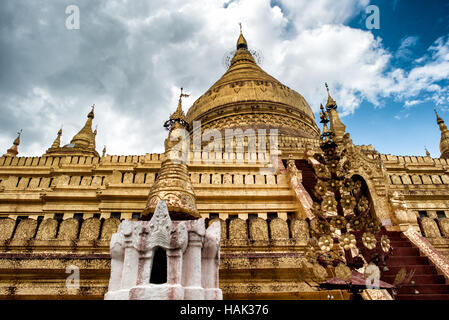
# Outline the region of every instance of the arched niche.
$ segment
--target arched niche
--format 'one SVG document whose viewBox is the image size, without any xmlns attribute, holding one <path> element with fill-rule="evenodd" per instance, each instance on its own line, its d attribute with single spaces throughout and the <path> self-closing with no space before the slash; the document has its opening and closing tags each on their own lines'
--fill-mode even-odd
<svg viewBox="0 0 449 320">
<path fill-rule="evenodd" d="M 351 179 L 355 182 L 360 181 L 361 183 L 361 195 L 364 196 L 368 199 L 370 207 L 370 212 L 371 216 L 377 218 L 381 223 L 381 219 L 376 213 L 376 204 L 371 194 L 369 186 L 367 182 L 361 175 L 356 174 L 351 177 Z"/>
<path fill-rule="evenodd" d="M 150 284 L 163 284 L 167 283 L 167 254 L 165 249 L 161 247 L 157 246 L 158 247 L 153 248 L 153 254 L 151 271 L 150 276 Z"/>
</svg>

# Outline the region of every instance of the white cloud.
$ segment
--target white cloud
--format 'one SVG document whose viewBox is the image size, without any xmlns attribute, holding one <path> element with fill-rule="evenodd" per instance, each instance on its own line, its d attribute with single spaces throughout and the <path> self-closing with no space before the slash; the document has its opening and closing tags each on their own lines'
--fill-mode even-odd
<svg viewBox="0 0 449 320">
<path fill-rule="evenodd" d="M 396 58 L 401 59 L 407 59 L 407 60 L 411 59 L 412 55 L 413 55 L 413 51 L 411 50 L 418 42 L 419 37 L 415 36 L 408 36 L 404 38 L 403 38 L 399 47 L 395 55 Z"/>
</svg>

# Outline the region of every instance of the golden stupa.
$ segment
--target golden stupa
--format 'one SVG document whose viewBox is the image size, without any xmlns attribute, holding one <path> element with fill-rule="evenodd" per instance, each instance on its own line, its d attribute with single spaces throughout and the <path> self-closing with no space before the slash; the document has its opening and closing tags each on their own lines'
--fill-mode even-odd
<svg viewBox="0 0 449 320">
<path fill-rule="evenodd" d="M 186 114 L 190 124 L 194 121 L 200 121 L 203 129 L 211 128 L 219 130 L 237 128 L 243 129 L 250 128 L 255 129 L 279 129 L 279 136 L 319 139 L 319 130 L 315 122 L 313 112 L 304 97 L 295 91 L 284 85 L 261 69 L 256 62 L 248 47 L 246 40 L 241 32 L 236 45 L 236 51 L 227 70 L 221 78 L 216 82 L 198 99 L 194 103 Z"/>
</svg>

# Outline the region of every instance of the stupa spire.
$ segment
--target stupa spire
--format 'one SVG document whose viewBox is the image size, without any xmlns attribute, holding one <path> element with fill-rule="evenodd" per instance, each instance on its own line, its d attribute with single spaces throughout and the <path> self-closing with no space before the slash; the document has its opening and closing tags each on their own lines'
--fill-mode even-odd
<svg viewBox="0 0 449 320">
<path fill-rule="evenodd" d="M 77 147 L 88 147 L 94 145 L 95 145 L 95 135 L 93 131 L 92 130 L 92 120 L 94 119 L 94 115 L 95 103 L 92 107 L 91 111 L 88 113 L 87 118 L 88 118 L 83 128 L 72 138 L 71 143 L 72 144 L 73 144 Z"/>
<path fill-rule="evenodd" d="M 328 95 L 328 99 L 326 105 L 326 109 L 335 109 L 337 108 L 337 104 L 333 98 L 331 97 L 328 85 L 326 82 L 325 85 Z"/>
<path fill-rule="evenodd" d="M 443 158 L 448 159 L 449 157 L 449 131 L 442 118 L 440 118 L 435 108 L 434 111 L 436 115 L 437 125 L 438 123 L 441 132 L 440 147 L 440 151 L 441 153 L 440 158 Z"/>
<path fill-rule="evenodd" d="M 92 105 L 91 111 L 88 113 L 86 122 L 82 129 L 73 137 L 69 145 L 60 146 L 60 137 L 62 133 L 62 128 L 58 133 L 57 137 L 50 148 L 49 148 L 44 156 L 57 155 L 69 155 L 67 154 L 75 155 L 87 155 L 100 156 L 96 150 L 96 145 L 95 141 L 97 130 L 93 131 L 92 128 L 92 120 L 94 119 L 94 115 L 95 105 Z"/>
<path fill-rule="evenodd" d="M 6 154 L 5 154 L 2 156 L 9 157 L 16 157 L 18 153 L 18 147 L 20 143 L 20 138 L 22 133 L 22 129 L 16 134 L 18 134 L 17 138 L 13 141 L 13 145 L 8 149 Z"/>
<path fill-rule="evenodd" d="M 327 83 L 325 83 L 325 85 L 328 95 L 328 97 L 326 105 L 326 110 L 329 115 L 330 125 L 330 129 L 335 135 L 335 140 L 337 143 L 341 141 L 342 141 L 343 137 L 344 136 L 346 127 L 345 126 L 340 119 L 337 110 L 337 104 L 330 94 L 329 87 Z"/>
<path fill-rule="evenodd" d="M 160 169 L 156 180 L 150 189 L 147 203 L 142 215 L 143 220 L 150 220 L 160 199 L 166 202 L 172 220 L 188 220 L 201 218 L 196 206 L 196 200 L 194 190 L 189 175 L 187 164 L 183 160 L 179 158 L 179 153 L 185 149 L 183 148 L 177 152 L 172 151 L 173 147 L 180 144 L 178 139 L 172 139 L 171 135 L 175 133 L 175 129 L 183 129 L 188 130 L 188 125 L 182 107 L 182 97 L 188 97 L 181 87 L 181 92 L 176 111 L 170 117 L 170 119 L 165 122 L 164 126 L 170 131 L 165 141 L 165 151 Z"/>
<path fill-rule="evenodd" d="M 51 149 L 55 148 L 59 148 L 60 146 L 60 142 L 62 133 L 62 129 L 61 127 L 58 131 L 57 136 L 54 141 L 51 147 Z"/>
<path fill-rule="evenodd" d="M 181 88 L 181 92 L 179 97 L 178 104 L 177 108 L 174 113 L 172 113 L 169 119 L 164 123 L 164 127 L 168 130 L 170 131 L 173 127 L 175 123 L 179 123 L 188 130 L 190 128 L 189 127 L 186 116 L 182 108 L 182 99 L 186 97 L 189 97 L 191 95 L 183 93 L 183 88 Z"/>
<path fill-rule="evenodd" d="M 239 23 L 240 29 L 240 34 L 237 43 L 237 50 L 242 49 L 248 49 L 247 41 L 243 35 L 242 30 L 242 24 L 241 22 Z"/>
</svg>

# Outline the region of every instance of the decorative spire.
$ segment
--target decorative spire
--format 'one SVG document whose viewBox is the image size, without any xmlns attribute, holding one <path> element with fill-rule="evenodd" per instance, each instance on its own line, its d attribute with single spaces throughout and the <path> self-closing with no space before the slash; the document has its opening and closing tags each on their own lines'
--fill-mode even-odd
<svg viewBox="0 0 449 320">
<path fill-rule="evenodd" d="M 189 130 L 189 124 L 188 124 L 186 116 L 182 108 L 182 98 L 191 96 L 188 94 L 183 93 L 183 88 L 181 88 L 181 91 L 179 99 L 177 108 L 176 110 L 164 124 L 165 128 L 170 131 L 173 127 L 175 123 L 179 123 L 188 130 Z"/>
<path fill-rule="evenodd" d="M 22 133 L 22 129 L 16 133 L 18 134 L 17 138 L 13 141 L 13 145 L 8 149 L 6 154 L 5 154 L 2 156 L 9 157 L 16 157 L 18 153 L 18 147 L 20 143 L 20 138 Z"/>
<path fill-rule="evenodd" d="M 430 153 L 426 147 L 427 146 L 424 146 L 427 158 L 428 157 L 432 156 L 430 154 Z"/>
<path fill-rule="evenodd" d="M 169 131 L 168 136 L 165 141 L 165 151 L 162 163 L 156 180 L 150 189 L 147 203 L 142 215 L 142 220 L 147 220 L 151 218 L 159 201 L 164 200 L 168 207 L 170 214 L 171 220 L 188 220 L 201 218 L 196 206 L 196 200 L 194 190 L 189 175 L 187 164 L 179 159 L 172 159 L 172 147 L 176 144 L 170 138 L 174 128 L 182 126 L 188 130 L 188 125 L 182 107 L 182 98 L 189 96 L 183 93 L 182 87 L 177 110 L 172 114 L 170 118 L 164 125 Z"/>
<path fill-rule="evenodd" d="M 346 127 L 345 126 L 341 121 L 339 117 L 339 115 L 337 111 L 337 105 L 335 101 L 331 96 L 329 90 L 328 84 L 326 82 L 325 85 L 328 94 L 328 98 L 326 106 L 326 110 L 328 114 L 330 122 L 330 131 L 332 131 L 335 135 L 335 141 L 338 143 L 342 141 L 344 136 Z"/>
<path fill-rule="evenodd" d="M 92 121 L 94 118 L 94 111 L 95 105 L 92 105 L 92 108 L 87 117 L 88 118 L 83 128 L 75 135 L 71 141 L 72 142 L 70 143 L 75 145 L 75 147 L 87 148 L 94 145 L 95 135 L 93 131 L 92 130 Z"/>
<path fill-rule="evenodd" d="M 327 105 L 326 103 L 326 108 L 327 110 L 332 109 L 336 109 L 337 107 L 337 105 L 334 99 L 331 97 L 328 85 L 329 84 L 325 83 L 325 86 L 327 90 L 328 96 Z"/>
<path fill-rule="evenodd" d="M 247 41 L 246 40 L 243 35 L 242 30 L 242 25 L 243 24 L 239 23 L 240 29 L 240 35 L 237 42 L 237 50 L 242 49 L 248 49 Z"/>
<path fill-rule="evenodd" d="M 93 104 L 91 108 L 92 108 L 89 114 L 88 113 L 88 118 L 94 119 L 94 114 L 95 104 Z"/>
<path fill-rule="evenodd" d="M 98 157 L 100 156 L 96 150 L 96 145 L 95 140 L 97 132 L 96 128 L 94 132 L 92 129 L 92 122 L 94 118 L 94 113 L 95 105 L 92 105 L 92 110 L 88 113 L 86 122 L 82 129 L 72 138 L 70 144 L 60 147 L 60 136 L 58 131 L 58 136 L 51 147 L 47 151 L 47 153 L 43 156 L 56 155 L 92 155 Z M 62 134 L 62 129 L 60 131 Z"/>
<path fill-rule="evenodd" d="M 105 157 L 106 153 L 106 146 L 105 144 L 102 152 L 102 157 Z"/>
<path fill-rule="evenodd" d="M 57 136 L 52 145 L 50 149 L 59 148 L 60 146 L 60 141 L 62 133 L 62 127 L 58 130 Z"/>
<path fill-rule="evenodd" d="M 449 159 L 449 131 L 442 118 L 441 119 L 437 113 L 436 109 L 434 109 L 434 111 L 436 115 L 437 125 L 438 123 L 441 132 L 440 147 L 440 151 L 441 153 L 440 158 Z"/>
</svg>

